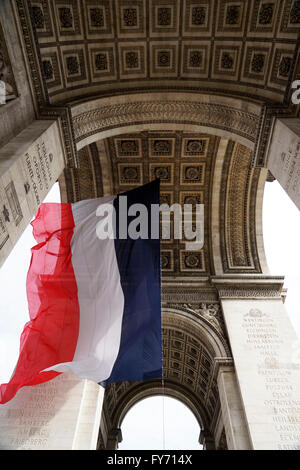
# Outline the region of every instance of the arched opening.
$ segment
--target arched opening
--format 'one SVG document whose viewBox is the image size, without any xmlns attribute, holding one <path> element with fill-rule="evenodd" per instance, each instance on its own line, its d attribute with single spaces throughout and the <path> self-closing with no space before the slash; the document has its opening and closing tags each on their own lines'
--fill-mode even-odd
<svg viewBox="0 0 300 470">
<path fill-rule="evenodd" d="M 284 287 L 287 291 L 285 306 L 288 314 L 300 339 L 299 295 L 300 275 L 299 271 L 300 259 L 299 232 L 300 234 L 300 212 L 284 190 L 276 180 L 271 183 L 266 183 L 265 187 L 263 203 L 263 232 L 266 258 L 271 274 L 285 276 L 285 282 Z"/>
<path fill-rule="evenodd" d="M 132 407 L 125 416 L 121 425 L 122 436 L 123 440 L 119 445 L 119 450 L 145 449 L 162 450 L 166 449 L 171 450 L 179 450 L 190 449 L 201 450 L 202 446 L 199 442 L 200 428 L 199 424 L 195 416 L 189 408 L 177 399 L 168 397 L 162 395 L 143 399 Z"/>
<path fill-rule="evenodd" d="M 212 324 L 205 316 L 205 302 L 198 314 L 191 306 L 187 305 L 184 310 L 163 309 L 163 358 L 164 380 L 155 380 L 142 382 L 111 384 L 106 390 L 103 405 L 102 419 L 99 438 L 99 449 L 118 449 L 121 441 L 121 434 L 123 430 L 123 422 L 129 413 L 138 403 L 143 403 L 143 410 L 139 413 L 131 432 L 132 438 L 139 433 L 139 427 L 147 423 L 147 413 L 152 414 L 153 410 L 158 410 L 146 399 L 156 396 L 175 399 L 189 409 L 196 418 L 198 424 L 197 443 L 201 434 L 200 441 L 204 449 L 218 448 L 226 448 L 226 443 L 223 443 L 223 429 L 224 425 L 221 415 L 220 399 L 217 381 L 218 369 L 218 360 L 227 364 L 231 364 L 229 352 L 216 323 Z M 167 415 L 160 409 L 156 421 L 172 427 L 175 414 Z M 147 437 L 138 445 L 147 445 Z M 165 443 L 167 449 L 173 443 Z M 161 450 L 163 445 L 161 440 L 159 444 Z M 208 304 L 212 310 L 214 304 Z M 154 443 L 150 440 L 150 449 Z M 189 441 L 188 448 L 193 444 Z M 147 431 L 151 431 L 151 425 Z"/>
</svg>

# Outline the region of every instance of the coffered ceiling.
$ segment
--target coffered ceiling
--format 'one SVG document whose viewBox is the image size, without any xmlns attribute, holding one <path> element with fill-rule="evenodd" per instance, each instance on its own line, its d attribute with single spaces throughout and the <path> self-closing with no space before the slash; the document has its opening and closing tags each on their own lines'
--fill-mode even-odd
<svg viewBox="0 0 300 470">
<path fill-rule="evenodd" d="M 296 72 L 300 23 L 299 0 L 53 0 L 15 0 L 40 113 L 43 119 L 60 116 L 67 157 L 63 186 L 66 200 L 71 201 L 121 193 L 159 177 L 161 181 L 161 200 L 168 203 L 201 202 L 205 207 L 205 242 L 202 250 L 192 251 L 186 249 L 185 240 L 162 240 L 162 269 L 164 277 L 190 279 L 207 278 L 214 273 L 217 257 L 224 273 L 260 273 L 261 269 L 256 236 L 256 206 L 259 172 L 254 163 L 264 166 L 264 146 L 271 127 L 273 104 L 280 114 L 285 104 L 287 87 Z M 223 140 L 222 173 L 216 186 L 217 196 L 213 195 L 213 178 L 221 140 Z M 219 253 L 212 249 L 213 237 L 211 231 L 213 216 L 218 221 Z M 43 74 L 43 81 L 39 81 L 38 66 Z M 269 101 L 270 112 L 263 107 Z M 32 28 L 36 43 L 32 42 Z"/>
<path fill-rule="evenodd" d="M 299 0 L 121 0 L 31 0 L 31 18 L 36 34 L 42 69 L 50 103 L 61 103 L 96 94 L 115 94 L 124 91 L 146 91 L 150 89 L 177 89 L 194 91 L 223 93 L 282 103 L 297 57 L 297 40 L 300 24 L 300 9 Z"/>
<path fill-rule="evenodd" d="M 191 250 L 186 248 L 187 239 L 174 239 L 174 224 L 171 216 L 171 237 L 163 238 L 167 227 L 162 222 L 162 246 L 161 250 L 162 272 L 164 278 L 198 279 L 207 277 L 215 271 L 211 260 L 212 253 L 211 218 L 214 213 L 219 214 L 222 250 L 221 255 L 224 268 L 228 273 L 239 273 L 260 272 L 260 267 L 256 243 L 256 194 L 260 170 L 251 168 L 252 151 L 242 145 L 226 140 L 224 161 L 220 185 L 220 201 L 217 206 L 213 201 L 213 182 L 216 157 L 220 147 L 221 138 L 208 134 L 191 133 L 179 131 L 146 131 L 138 133 L 117 135 L 86 146 L 79 151 L 79 168 L 66 173 L 65 182 L 67 189 L 66 200 L 72 201 L 97 197 L 108 194 L 119 194 L 151 181 L 156 178 L 160 178 L 161 186 L 161 204 L 166 203 L 170 206 L 175 203 L 184 204 L 204 204 L 204 247 L 200 250 Z"/>
<path fill-rule="evenodd" d="M 209 135 L 190 134 L 178 131 L 179 132 L 145 132 L 138 134 L 132 134 L 111 138 L 106 141 L 107 150 L 112 166 L 114 193 L 119 193 L 160 177 L 161 191 L 161 204 L 165 203 L 171 206 L 175 203 L 184 204 L 192 204 L 195 210 L 195 204 L 204 204 L 208 208 L 209 198 L 209 191 L 211 168 L 218 146 L 219 138 Z M 186 250 L 185 243 L 187 239 L 178 240 L 174 239 L 174 221 L 172 217 L 171 238 L 167 239 L 167 224 L 162 223 L 162 269 L 165 274 L 177 272 L 183 275 L 199 275 L 205 273 L 209 270 L 208 249 L 208 243 L 201 251 L 192 251 Z"/>
</svg>

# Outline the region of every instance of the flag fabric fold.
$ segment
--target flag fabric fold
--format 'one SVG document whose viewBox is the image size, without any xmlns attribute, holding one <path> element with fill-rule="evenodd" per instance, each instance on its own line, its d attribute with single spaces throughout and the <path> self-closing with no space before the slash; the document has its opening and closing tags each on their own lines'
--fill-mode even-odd
<svg viewBox="0 0 300 470">
<path fill-rule="evenodd" d="M 11 400 L 21 387 L 43 383 L 68 370 L 72 371 L 77 377 L 92 380 L 105 386 L 112 382 L 139 381 L 162 377 L 160 270 L 160 240 L 151 238 L 151 224 L 158 223 L 151 218 L 151 205 L 159 203 L 159 179 L 146 185 L 124 193 L 129 207 L 134 204 L 143 204 L 148 210 L 148 238 L 132 238 L 123 236 L 124 228 L 119 226 L 126 217 L 127 226 L 133 218 L 122 212 L 119 195 L 82 201 L 72 204 L 45 203 L 41 205 L 32 224 L 34 236 L 38 244 L 33 249 L 26 285 L 30 320 L 25 326 L 21 336 L 19 358 L 10 383 L 0 385 L 0 404 Z M 114 236 L 102 239 L 97 236 L 97 226 L 107 224 L 108 213 L 99 216 L 98 209 L 103 204 L 113 207 L 116 217 Z"/>
</svg>

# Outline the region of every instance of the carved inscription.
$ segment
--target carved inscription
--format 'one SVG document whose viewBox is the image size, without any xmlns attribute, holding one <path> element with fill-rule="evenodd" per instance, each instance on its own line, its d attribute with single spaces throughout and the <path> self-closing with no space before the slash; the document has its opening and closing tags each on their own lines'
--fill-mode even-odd
<svg viewBox="0 0 300 470">
<path fill-rule="evenodd" d="M 286 356 L 282 354 L 284 343 L 281 332 L 279 330 L 278 325 L 271 315 L 255 308 L 244 315 L 242 326 L 245 334 L 245 339 L 247 350 L 254 352 L 257 359 L 257 366 L 258 382 L 263 384 L 265 391 L 263 403 L 267 410 L 268 415 L 272 415 L 272 422 L 274 429 L 278 436 L 277 450 L 300 450 L 300 400 L 297 394 L 295 383 L 295 372 L 299 375 L 300 367 L 300 362 L 294 362 L 291 349 L 291 358 L 285 359 Z"/>
<path fill-rule="evenodd" d="M 82 383 L 76 379 L 71 378 L 63 374 L 55 379 L 42 385 L 36 386 L 21 390 L 13 400 L 0 408 L 0 449 L 7 449 L 30 450 L 36 449 L 45 450 L 58 446 L 64 445 L 70 448 L 72 445 L 72 441 L 76 424 L 77 416 L 72 407 L 79 408 L 81 397 Z M 68 403 L 69 397 L 72 397 L 75 392 L 75 398 L 71 398 L 69 405 Z"/>
<path fill-rule="evenodd" d="M 0 267 L 12 249 L 14 244 L 23 232 L 26 226 L 34 216 L 38 208 L 63 171 L 65 163 L 64 154 L 58 122 L 48 120 L 36 120 L 0 150 L 0 160 L 1 174 L 0 183 L 2 204 L 0 206 Z M 16 155 L 16 148 L 20 149 Z M 6 165 L 8 160 L 11 165 Z"/>
<path fill-rule="evenodd" d="M 52 153 L 48 154 L 44 140 L 40 143 L 37 143 L 35 147 L 35 152 L 32 154 L 26 153 L 25 157 L 26 165 L 30 180 L 28 193 L 30 191 L 30 187 L 32 187 L 37 205 L 39 205 L 42 201 L 41 194 L 43 194 L 50 189 L 52 181 L 53 181 L 51 169 L 51 163 L 53 158 Z"/>
<path fill-rule="evenodd" d="M 282 152 L 281 154 L 282 168 L 283 172 L 286 176 L 286 181 L 284 185 L 284 188 L 287 192 L 292 191 L 293 193 L 297 193 L 299 187 L 300 181 L 300 167 L 298 163 L 300 156 L 300 140 L 294 145 L 291 144 L 288 148 L 286 152 Z"/>
<path fill-rule="evenodd" d="M 9 235 L 5 226 L 5 223 L 2 216 L 0 214 L 0 251 L 9 239 Z"/>
</svg>

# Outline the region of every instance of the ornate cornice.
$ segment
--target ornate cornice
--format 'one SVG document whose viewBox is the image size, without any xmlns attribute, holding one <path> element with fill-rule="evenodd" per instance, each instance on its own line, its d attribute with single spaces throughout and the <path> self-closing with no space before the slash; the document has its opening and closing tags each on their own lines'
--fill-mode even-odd
<svg viewBox="0 0 300 470">
<path fill-rule="evenodd" d="M 252 167 L 266 167 L 267 147 L 271 136 L 274 123 L 276 118 L 285 117 L 291 117 L 296 115 L 296 108 L 291 112 L 290 106 L 284 105 L 277 105 L 263 104 L 259 121 L 259 129 L 256 141 L 252 159 L 251 164 Z"/>
<path fill-rule="evenodd" d="M 202 286 L 198 287 L 190 287 L 187 281 L 186 285 L 178 286 L 172 286 L 174 287 L 166 286 L 163 282 L 162 287 L 162 299 L 163 305 L 166 305 L 180 303 L 187 303 L 192 304 L 197 303 L 202 301 L 213 302 L 218 300 L 216 291 L 210 288 L 206 288 Z"/>
<path fill-rule="evenodd" d="M 284 277 L 266 276 L 247 276 L 235 277 L 225 276 L 223 277 L 212 277 L 211 279 L 212 283 L 216 286 L 220 299 L 274 299 L 282 299 L 282 292 Z"/>
<path fill-rule="evenodd" d="M 214 370 L 213 374 L 216 379 L 217 380 L 219 372 L 221 368 L 224 369 L 224 368 L 227 370 L 234 371 L 234 362 L 233 357 L 229 356 L 227 357 L 218 357 L 214 358 Z"/>
</svg>

